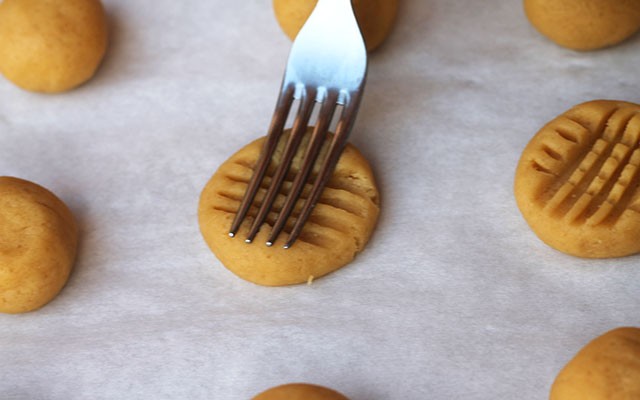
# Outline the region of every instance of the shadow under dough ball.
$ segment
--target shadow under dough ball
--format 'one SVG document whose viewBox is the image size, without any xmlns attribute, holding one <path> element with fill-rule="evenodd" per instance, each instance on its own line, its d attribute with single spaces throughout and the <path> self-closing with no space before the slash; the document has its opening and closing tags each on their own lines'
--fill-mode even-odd
<svg viewBox="0 0 640 400">
<path fill-rule="evenodd" d="M 72 269 L 76 254 L 78 239 L 78 230 L 73 215 L 64 203 L 48 190 L 34 183 L 11 177 L 0 177 L 0 313 L 21 313 L 38 309 L 53 299 L 64 286 Z"/>
<path fill-rule="evenodd" d="M 272 388 L 254 397 L 252 400 L 349 400 L 347 397 L 333 390 L 321 386 L 302 383 L 296 383 L 292 384 L 288 384 Z"/>
<path fill-rule="evenodd" d="M 21 88 L 34 92 L 55 93 L 69 90 L 89 80 L 95 73 L 106 51 L 108 39 L 106 18 L 104 10 L 99 0 L 4 0 L 0 5 L 0 72 L 8 79 Z"/>
<path fill-rule="evenodd" d="M 524 0 L 524 8 L 527 16 L 532 25 L 542 34 L 559 45 L 572 49 L 584 51 L 597 49 L 614 45 L 628 38 L 640 29 L 640 1 L 636 0 Z"/>
<path fill-rule="evenodd" d="M 381 45 L 391 31 L 395 22 L 399 0 L 353 0 L 354 11 L 364 38 L 366 45 L 368 51 L 372 51 Z M 288 37 L 292 40 L 296 37 L 298 33 L 308 18 L 317 3 L 317 0 L 273 0 L 273 6 L 277 21 Z"/>
</svg>

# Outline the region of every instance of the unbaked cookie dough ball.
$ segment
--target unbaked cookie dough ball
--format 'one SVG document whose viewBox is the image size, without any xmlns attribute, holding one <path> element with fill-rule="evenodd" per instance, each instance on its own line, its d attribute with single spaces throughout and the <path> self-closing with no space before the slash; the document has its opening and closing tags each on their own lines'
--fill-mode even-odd
<svg viewBox="0 0 640 400">
<path fill-rule="evenodd" d="M 398 0 L 353 0 L 354 10 L 362 32 L 368 50 L 371 51 L 377 48 L 384 41 L 391 31 L 395 21 L 398 5 Z M 317 4 L 317 0 L 273 0 L 273 6 L 276 17 L 281 27 L 288 37 L 293 40 L 296 36 Z"/>
<path fill-rule="evenodd" d="M 78 239 L 78 230 L 73 215 L 63 202 L 46 189 L 34 183 L 11 177 L 0 177 L 0 313 L 21 313 L 38 309 L 53 299 L 66 283 L 74 262 Z"/>
<path fill-rule="evenodd" d="M 244 242 L 258 207 L 253 207 L 234 238 L 229 237 L 229 230 L 254 169 L 265 138 L 261 138 L 244 147 L 222 164 L 205 187 L 201 195 L 198 212 L 200 229 L 207 244 L 224 266 L 241 278 L 260 285 L 277 286 L 304 283 L 332 272 L 349 263 L 364 248 L 374 229 L 379 213 L 378 192 L 370 166 L 361 153 L 353 145 L 347 145 L 329 181 L 296 242 L 288 249 L 282 248 L 293 225 L 291 217 L 284 231 L 271 248 L 266 246 L 270 231 L 292 183 L 293 175 L 286 179 L 282 189 L 276 198 L 272 209 L 261 229 L 251 245 Z M 256 197 L 256 204 L 260 203 L 266 192 L 265 188 L 281 159 L 287 134 L 280 143 L 264 182 Z M 304 149 L 310 135 L 310 130 L 303 140 L 300 150 L 293 161 L 291 170 L 296 171 L 300 169 Z M 299 201 L 294 209 L 293 217 L 301 210 L 303 201 Z M 322 159 L 328 150 L 328 140 L 319 155 Z M 308 195 L 311 185 L 307 184 L 302 197 Z"/>
<path fill-rule="evenodd" d="M 302 383 L 296 383 L 292 384 L 288 384 L 272 388 L 254 397 L 252 400 L 349 400 L 347 397 L 333 390 L 320 386 Z"/>
<path fill-rule="evenodd" d="M 551 389 L 550 400 L 625 400 L 640 399 L 640 328 L 619 328 L 608 332 L 589 343 L 567 364 L 557 377 Z"/>
<path fill-rule="evenodd" d="M 0 5 L 0 71 L 7 78 L 21 88 L 35 92 L 52 93 L 67 91 L 85 82 L 93 76 L 106 51 L 108 38 L 105 12 L 99 0 L 4 0 Z"/>
<path fill-rule="evenodd" d="M 545 36 L 560 45 L 572 49 L 585 51 L 606 47 L 619 43 L 634 34 L 640 27 L 640 1 L 636 0 L 524 0 L 524 6 L 527 17 L 534 27 Z"/>
</svg>

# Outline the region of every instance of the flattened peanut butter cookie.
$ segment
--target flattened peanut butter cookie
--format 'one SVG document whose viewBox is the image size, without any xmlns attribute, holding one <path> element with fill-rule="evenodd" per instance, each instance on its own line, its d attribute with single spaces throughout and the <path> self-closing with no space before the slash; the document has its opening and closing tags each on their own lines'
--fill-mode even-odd
<svg viewBox="0 0 640 400">
<path fill-rule="evenodd" d="M 293 174 L 288 176 L 264 225 L 252 243 L 247 245 L 244 241 L 258 208 L 254 206 L 235 237 L 230 239 L 228 232 L 252 173 L 263 145 L 264 137 L 247 145 L 222 164 L 205 187 L 201 195 L 198 214 L 200 229 L 206 242 L 217 257 L 226 267 L 241 278 L 261 285 L 274 286 L 304 283 L 327 274 L 347 264 L 363 249 L 374 229 L 379 213 L 377 188 L 368 162 L 354 146 L 347 145 L 329 182 L 297 241 L 290 249 L 284 249 L 283 245 L 294 220 L 311 188 L 308 183 L 294 211 L 293 216 L 272 248 L 265 245 L 271 228 L 292 184 Z M 284 146 L 284 138 L 276 152 L 264 182 L 256 197 L 256 204 L 260 203 L 265 194 L 269 181 L 281 159 Z M 302 149 L 294 158 L 291 169 L 294 173 L 301 167 Z M 304 149 L 309 137 L 308 133 L 300 148 Z M 320 156 L 328 150 L 325 145 Z"/>
<path fill-rule="evenodd" d="M 597 100 L 578 105 L 545 125 L 533 138 L 523 151 L 515 176 L 515 197 L 522 214 L 534 232 L 547 244 L 561 251 L 577 256 L 591 258 L 604 258 L 624 256 L 640 252 L 640 109 L 640 105 L 619 101 Z"/>
</svg>

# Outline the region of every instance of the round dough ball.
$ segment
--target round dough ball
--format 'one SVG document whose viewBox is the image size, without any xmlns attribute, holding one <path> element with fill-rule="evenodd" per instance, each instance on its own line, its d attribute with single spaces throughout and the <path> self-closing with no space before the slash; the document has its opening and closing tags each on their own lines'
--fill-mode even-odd
<svg viewBox="0 0 640 400">
<path fill-rule="evenodd" d="M 557 377 L 551 389 L 550 400 L 575 400 L 579 399 L 600 400 L 623 400 L 640 399 L 640 329 L 628 327 L 620 328 L 608 332 L 589 343 L 567 364 Z"/>
<path fill-rule="evenodd" d="M 391 31 L 395 21 L 398 5 L 398 0 L 353 0 L 354 10 L 358 21 L 368 50 L 372 51 L 378 47 L 384 41 Z M 283 30 L 290 39 L 294 39 L 306 21 L 317 4 L 317 0 L 273 0 L 273 6 L 277 20 Z"/>
<path fill-rule="evenodd" d="M 234 238 L 229 237 L 228 233 L 251 176 L 264 142 L 263 137 L 244 147 L 222 164 L 202 191 L 199 206 L 199 223 L 203 237 L 213 252 L 226 267 L 241 278 L 260 285 L 277 286 L 303 283 L 327 274 L 349 263 L 365 246 L 375 226 L 379 214 L 378 193 L 369 164 L 359 151 L 351 145 L 347 145 L 328 184 L 312 212 L 297 241 L 288 249 L 282 248 L 293 225 L 290 217 L 286 227 L 272 247 L 266 247 L 270 229 L 285 201 L 285 193 L 291 186 L 292 176 L 287 177 L 270 213 L 252 244 L 244 242 L 258 208 L 253 207 Z M 265 187 L 281 158 L 287 133 L 280 142 L 262 188 L 256 196 L 256 203 L 260 203 L 266 192 Z M 309 138 L 307 134 L 292 164 L 292 171 L 299 170 L 303 153 Z M 299 201 L 294 209 L 294 217 L 299 212 L 303 201 Z M 320 159 L 327 153 L 328 140 L 321 151 Z M 311 185 L 307 184 L 302 196 L 308 195 Z"/>
<path fill-rule="evenodd" d="M 530 227 L 544 242 L 558 250 L 580 257 L 593 258 L 605 258 L 626 256 L 640 252 L 640 147 L 640 105 L 621 101 L 597 100 L 578 105 L 549 122 L 535 135 L 524 149 L 516 171 L 514 192 L 518 206 Z"/>
<path fill-rule="evenodd" d="M 21 88 L 36 92 L 53 93 L 67 91 L 85 82 L 93 76 L 106 51 L 108 38 L 105 12 L 99 0 L 4 0 L 0 5 L 0 71 L 7 78 Z"/>
<path fill-rule="evenodd" d="M 539 32 L 559 45 L 572 49 L 585 51 L 606 47 L 619 43 L 634 34 L 640 27 L 640 1 L 635 0 L 524 0 L 524 8 L 529 21 Z"/>
<path fill-rule="evenodd" d="M 324 387 L 310 384 L 298 383 L 293 384 L 288 384 L 272 388 L 254 397 L 252 400 L 348 400 L 348 398 L 337 392 Z"/>
<path fill-rule="evenodd" d="M 31 182 L 11 177 L 0 177 L 0 313 L 21 313 L 38 309 L 53 299 L 66 283 L 74 262 L 78 239 L 78 230 L 73 216 L 64 203 L 46 189 Z"/>
</svg>

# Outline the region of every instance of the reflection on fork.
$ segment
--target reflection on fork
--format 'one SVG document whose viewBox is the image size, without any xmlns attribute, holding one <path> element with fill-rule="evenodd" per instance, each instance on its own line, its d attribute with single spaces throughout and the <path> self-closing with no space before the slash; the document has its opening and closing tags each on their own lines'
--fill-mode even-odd
<svg viewBox="0 0 640 400">
<path fill-rule="evenodd" d="M 353 11 L 351 0 L 319 0 L 316 7 L 294 42 L 286 68 L 280 93 L 265 143 L 246 191 L 232 224 L 229 235 L 234 238 L 252 205 L 269 166 L 276 148 L 283 136 L 285 125 L 291 111 L 294 100 L 299 100 L 299 106 L 279 165 L 272 178 L 246 239 L 246 243 L 251 243 L 263 224 L 284 181 L 290 170 L 292 160 L 298 151 L 304 151 L 301 166 L 294 179 L 290 190 L 274 224 L 266 244 L 271 247 L 282 231 L 311 174 L 314 164 L 319 163 L 320 167 L 311 190 L 283 247 L 288 249 L 299 236 L 333 171 L 346 144 L 358 110 L 366 78 L 367 66 L 367 54 L 364 42 Z M 339 105 L 341 109 L 335 133 L 331 138 L 328 151 L 324 159 L 318 160 L 320 150 L 329 136 L 328 131 Z M 306 149 L 300 147 L 315 108 L 320 109 Z"/>
</svg>

